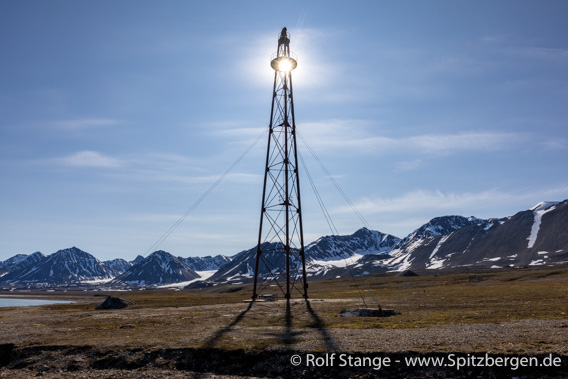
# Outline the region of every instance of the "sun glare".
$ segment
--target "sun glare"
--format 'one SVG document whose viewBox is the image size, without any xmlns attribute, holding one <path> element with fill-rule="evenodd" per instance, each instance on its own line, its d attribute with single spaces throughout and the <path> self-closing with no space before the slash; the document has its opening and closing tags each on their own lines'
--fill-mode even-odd
<svg viewBox="0 0 568 379">
<path fill-rule="evenodd" d="M 280 71 L 287 72 L 291 71 L 293 67 L 292 68 L 292 63 L 289 58 L 284 58 L 279 60 L 278 69 Z"/>
<path fill-rule="evenodd" d="M 283 56 L 274 59 L 271 61 L 271 65 L 274 70 L 281 72 L 286 72 L 286 73 L 290 72 L 296 68 L 297 66 L 297 62 L 294 58 L 290 57 Z"/>
</svg>

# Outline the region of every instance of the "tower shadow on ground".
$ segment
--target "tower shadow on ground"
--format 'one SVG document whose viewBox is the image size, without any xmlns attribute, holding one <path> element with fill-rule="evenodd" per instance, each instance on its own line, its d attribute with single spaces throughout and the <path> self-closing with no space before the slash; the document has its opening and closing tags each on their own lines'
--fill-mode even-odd
<svg viewBox="0 0 568 379">
<path fill-rule="evenodd" d="M 308 332 L 305 330 L 294 330 L 292 305 L 290 299 L 286 299 L 283 330 L 281 333 L 268 333 L 277 339 L 277 341 L 283 345 L 285 350 L 293 350 L 293 346 L 300 342 L 299 336 Z M 317 331 L 323 342 L 325 350 L 331 352 L 338 351 L 338 345 L 328 331 L 327 327 L 322 319 L 312 307 L 310 302 L 307 298 L 304 303 L 311 322 L 307 327 Z M 244 319 L 248 312 L 252 309 L 254 302 L 250 302 L 245 310 L 238 314 L 232 322 L 226 326 L 220 329 L 201 346 L 204 348 L 213 348 L 221 341 L 223 337 L 229 333 Z"/>
<path fill-rule="evenodd" d="M 250 302 L 246 309 L 239 314 L 230 324 L 225 327 L 220 329 L 211 337 L 204 343 L 203 348 L 213 348 L 221 338 L 232 330 L 237 324 L 241 322 L 244 317 L 250 310 L 255 302 Z"/>
<path fill-rule="evenodd" d="M 326 351 L 334 352 L 339 350 L 337 344 L 334 339 L 330 335 L 324 322 L 314 310 L 311 306 L 309 299 L 306 299 L 305 302 L 307 310 L 311 317 L 313 322 L 309 327 L 316 329 L 319 333 L 323 339 Z"/>
</svg>

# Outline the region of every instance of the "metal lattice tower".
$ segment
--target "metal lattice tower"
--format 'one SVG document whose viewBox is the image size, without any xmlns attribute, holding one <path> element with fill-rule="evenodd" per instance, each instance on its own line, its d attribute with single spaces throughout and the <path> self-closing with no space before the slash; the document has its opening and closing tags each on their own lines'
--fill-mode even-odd
<svg viewBox="0 0 568 379">
<path fill-rule="evenodd" d="M 298 157 L 291 72 L 297 67 L 297 61 L 290 51 L 290 38 L 286 28 L 283 28 L 278 40 L 278 48 L 271 61 L 271 67 L 275 70 L 265 172 L 254 281 L 253 300 L 264 290 L 276 284 L 288 300 L 295 292 L 307 298 L 307 287 L 305 264 L 305 255 L 301 208 L 300 183 L 298 173 Z"/>
</svg>

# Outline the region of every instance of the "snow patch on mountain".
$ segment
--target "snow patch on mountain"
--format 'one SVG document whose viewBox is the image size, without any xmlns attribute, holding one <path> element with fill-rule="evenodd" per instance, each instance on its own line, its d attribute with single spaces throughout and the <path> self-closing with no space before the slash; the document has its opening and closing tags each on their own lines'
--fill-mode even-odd
<svg viewBox="0 0 568 379">
<path fill-rule="evenodd" d="M 318 266 L 323 267 L 337 267 L 344 268 L 350 265 L 355 264 L 358 260 L 364 256 L 363 254 L 354 254 L 351 256 L 346 258 L 335 260 L 314 260 L 310 261 L 310 265 Z"/>
<path fill-rule="evenodd" d="M 533 247 L 536 241 L 540 227 L 543 215 L 553 210 L 557 207 L 554 206 L 559 203 L 557 202 L 544 201 L 539 203 L 529 210 L 533 210 L 534 220 L 531 230 L 531 235 L 527 238 L 528 242 L 528 247 L 529 249 Z"/>
<path fill-rule="evenodd" d="M 426 267 L 426 269 L 438 269 L 443 268 L 443 263 L 447 260 L 445 259 L 440 259 L 432 258 L 429 263 Z"/>
<path fill-rule="evenodd" d="M 179 289 L 183 288 L 195 282 L 200 281 L 206 280 L 214 274 L 217 270 L 211 270 L 207 271 L 196 271 L 197 274 L 200 275 L 200 278 L 197 278 L 187 281 L 175 283 L 171 283 L 162 285 L 158 285 L 156 288 L 162 289 L 166 289 L 170 288 Z"/>
<path fill-rule="evenodd" d="M 451 236 L 453 232 L 443 237 L 442 237 L 430 255 L 430 257 L 428 258 L 432 259 L 436 254 L 444 242 Z"/>
<path fill-rule="evenodd" d="M 391 254 L 392 258 L 385 261 L 386 266 L 390 267 L 390 271 L 404 271 L 410 268 L 413 262 L 413 258 L 411 254 L 412 250 L 407 253 L 401 249 L 395 249 Z"/>
</svg>

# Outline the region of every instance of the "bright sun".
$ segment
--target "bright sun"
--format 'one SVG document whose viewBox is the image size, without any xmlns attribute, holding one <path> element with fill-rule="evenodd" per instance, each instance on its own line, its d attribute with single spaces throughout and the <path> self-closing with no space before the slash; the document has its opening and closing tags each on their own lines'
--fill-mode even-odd
<svg viewBox="0 0 568 379">
<path fill-rule="evenodd" d="M 278 69 L 279 71 L 288 72 L 292 70 L 293 68 L 293 66 L 291 60 L 287 58 L 281 58 L 278 65 Z"/>
</svg>

